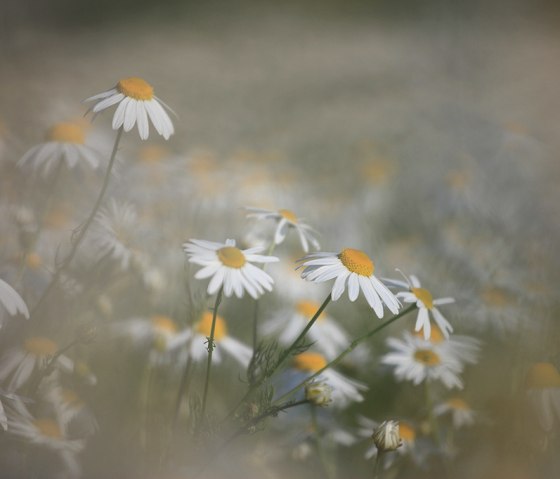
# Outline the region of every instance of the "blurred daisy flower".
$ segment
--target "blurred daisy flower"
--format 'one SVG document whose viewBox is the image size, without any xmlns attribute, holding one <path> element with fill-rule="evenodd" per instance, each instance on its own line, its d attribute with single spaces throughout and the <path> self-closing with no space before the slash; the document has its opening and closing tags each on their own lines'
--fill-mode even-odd
<svg viewBox="0 0 560 479">
<path fill-rule="evenodd" d="M 62 122 L 54 125 L 48 132 L 46 136 L 46 141 L 35 146 L 26 152 L 22 158 L 18 161 L 17 165 L 22 168 L 29 167 L 32 169 L 41 171 L 43 176 L 47 176 L 59 166 L 61 162 L 66 165 L 67 168 L 72 169 L 86 164 L 93 169 L 97 169 L 100 163 L 99 153 L 95 150 L 85 144 L 86 135 L 86 131 L 84 126 L 77 122 Z"/>
<path fill-rule="evenodd" d="M 441 330 L 437 324 L 431 324 L 431 331 L 428 340 L 439 349 L 448 350 L 456 359 L 462 363 L 476 364 L 480 350 L 481 341 L 473 337 L 464 335 L 454 335 L 446 339 Z M 424 339 L 424 334 L 419 331 L 414 334 L 420 339 Z"/>
<path fill-rule="evenodd" d="M 415 386 L 425 381 L 439 380 L 448 388 L 463 388 L 463 383 L 459 376 L 463 369 L 462 364 L 450 349 L 439 348 L 431 342 L 413 336 L 405 331 L 403 340 L 392 338 L 387 339 L 387 343 L 393 351 L 381 357 L 381 364 L 394 366 L 395 377 L 400 381 L 405 380 L 412 381 Z"/>
<path fill-rule="evenodd" d="M 306 280 L 319 283 L 335 279 L 331 294 L 333 302 L 339 299 L 347 287 L 350 301 L 355 301 L 361 290 L 370 306 L 379 318 L 384 316 L 383 302 L 393 314 L 397 314 L 401 303 L 393 294 L 374 274 L 374 263 L 367 254 L 360 250 L 349 248 L 345 248 L 339 253 L 322 252 L 309 254 L 300 260 L 303 270 L 301 276 Z"/>
<path fill-rule="evenodd" d="M 7 283 L 0 278 L 0 328 L 2 327 L 5 311 L 10 316 L 14 316 L 20 314 L 29 319 L 29 312 L 27 306 L 19 294 Z"/>
<path fill-rule="evenodd" d="M 49 338 L 36 336 L 26 338 L 21 346 L 7 349 L 0 358 L 0 382 L 7 382 L 6 389 L 9 391 L 16 391 L 28 380 L 36 369 L 45 367 L 58 350 L 58 345 Z M 56 359 L 55 364 L 68 372 L 72 372 L 73 368 L 73 363 L 71 359 L 64 355 L 59 355 Z"/>
<path fill-rule="evenodd" d="M 309 321 L 320 308 L 320 303 L 310 300 L 302 300 L 296 303 L 294 307 L 280 310 L 272 316 L 270 320 L 263 324 L 263 331 L 265 335 L 278 334 L 277 340 L 281 343 L 287 345 L 291 344 L 305 327 Z M 333 360 L 349 343 L 348 333 L 332 318 L 325 312 L 322 312 L 313 327 L 308 331 L 308 337 L 325 356 Z"/>
<path fill-rule="evenodd" d="M 189 355 L 195 362 L 206 360 L 208 353 L 207 343 L 210 336 L 213 313 L 206 310 L 192 328 L 187 328 L 176 336 L 169 344 L 169 350 L 172 351 L 186 345 L 188 350 Z M 214 335 L 214 342 L 216 347 L 213 353 L 213 361 L 219 363 L 222 359 L 222 353 L 226 353 L 237 361 L 246 369 L 252 357 L 252 349 L 240 341 L 230 336 L 228 330 L 226 322 L 222 316 L 217 314 Z"/>
<path fill-rule="evenodd" d="M 527 395 L 529 402 L 537 416 L 540 425 L 543 430 L 548 432 L 552 430 L 555 422 L 560 423 L 560 373 L 556 367 L 551 363 L 547 362 L 539 362 L 532 365 L 527 372 L 525 386 Z"/>
<path fill-rule="evenodd" d="M 259 220 L 273 219 L 278 223 L 274 235 L 274 244 L 279 245 L 284 241 L 290 229 L 294 229 L 297 233 L 303 250 L 307 254 L 310 244 L 315 250 L 320 248 L 319 243 L 315 237 L 316 232 L 292 211 L 287 209 L 280 209 L 276 211 L 258 208 L 246 207 L 246 210 L 251 213 L 246 216 L 249 218 L 255 218 Z"/>
<path fill-rule="evenodd" d="M 453 427 L 457 429 L 474 424 L 476 415 L 467 402 L 461 398 L 457 397 L 453 397 L 444 402 L 437 404 L 434 408 L 434 414 L 438 416 L 441 415 L 450 414 L 451 416 Z"/>
<path fill-rule="evenodd" d="M 411 454 L 416 463 L 419 458 L 416 453 L 416 440 L 417 434 L 416 427 L 407 421 L 398 420 L 398 433 L 400 440 L 400 446 L 395 449 L 400 456 Z M 362 438 L 367 439 L 372 439 L 372 433 L 377 430 L 379 426 L 377 422 L 363 416 L 358 416 L 358 426 L 357 435 Z M 373 442 L 367 449 L 364 456 L 367 460 L 376 456 L 378 452 L 378 448 Z M 393 464 L 395 455 L 388 455 L 385 459 L 384 468 L 387 469 Z"/>
<path fill-rule="evenodd" d="M 177 325 L 173 319 L 165 315 L 157 314 L 150 317 L 131 318 L 119 321 L 111 325 L 111 332 L 113 335 L 127 337 L 137 345 L 141 347 L 146 347 L 158 353 L 166 352 L 169 345 L 173 338 L 177 335 L 178 331 Z"/>
<path fill-rule="evenodd" d="M 203 240 L 191 239 L 189 243 L 184 243 L 183 247 L 189 258 L 190 262 L 204 267 L 195 274 L 195 279 L 204 279 L 212 276 L 207 289 L 208 295 L 214 295 L 223 285 L 223 290 L 226 297 L 230 297 L 234 293 L 239 298 L 243 297 L 245 291 L 256 300 L 265 290 L 272 291 L 273 279 L 260 268 L 256 267 L 251 263 L 269 263 L 278 261 L 277 257 L 255 254 L 262 252 L 264 248 L 256 247 L 244 250 L 237 248 L 234 240 L 229 239 L 224 243 L 211 242 Z"/>
<path fill-rule="evenodd" d="M 360 402 L 364 400 L 361 391 L 367 390 L 367 386 L 360 382 L 347 377 L 338 372 L 331 369 L 326 369 L 314 380 L 325 383 L 332 387 L 331 398 L 332 396 L 333 406 L 345 408 L 351 402 Z M 307 351 L 294 356 L 293 360 L 291 364 L 292 372 L 296 372 L 298 377 L 303 374 L 305 376 L 314 374 L 325 367 L 328 363 L 327 359 L 320 353 Z"/>
<path fill-rule="evenodd" d="M 141 78 L 135 77 L 120 79 L 115 87 L 86 99 L 85 102 L 93 101 L 98 102 L 90 109 L 96 114 L 117 104 L 117 108 L 113 117 L 112 125 L 113 131 L 123 127 L 125 132 L 130 131 L 137 123 L 140 138 L 145 141 L 149 136 L 149 119 L 158 133 L 167 140 L 174 132 L 174 127 L 164 108 L 172 111 L 165 103 L 155 96 L 153 87 L 147 82 Z"/>
<path fill-rule="evenodd" d="M 406 282 L 392 279 L 384 279 L 385 282 L 392 285 L 409 289 L 409 291 L 396 293 L 396 297 L 400 299 L 405 303 L 415 303 L 418 309 L 415 331 L 423 330 L 425 340 L 430 339 L 431 328 L 430 313 L 445 338 L 449 338 L 449 332 L 453 332 L 453 328 L 437 308 L 436 306 L 453 303 L 455 300 L 449 297 L 444 298 L 434 299 L 430 291 L 421 287 L 420 282 L 416 276 L 410 274 L 410 279 L 405 276 Z"/>
</svg>

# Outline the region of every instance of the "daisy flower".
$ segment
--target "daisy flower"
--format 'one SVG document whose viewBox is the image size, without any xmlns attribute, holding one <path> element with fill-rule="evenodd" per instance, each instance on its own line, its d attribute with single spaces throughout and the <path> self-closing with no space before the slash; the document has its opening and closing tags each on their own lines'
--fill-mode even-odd
<svg viewBox="0 0 560 479">
<path fill-rule="evenodd" d="M 35 370 L 46 366 L 51 357 L 55 355 L 59 348 L 57 344 L 49 338 L 43 337 L 29 337 L 24 340 L 23 344 L 19 347 L 13 347 L 5 351 L 0 358 L 0 382 L 7 381 L 6 389 L 9 391 L 16 391 L 29 379 Z M 73 369 L 73 363 L 71 359 L 64 355 L 59 355 L 54 363 L 70 373 Z"/>
<path fill-rule="evenodd" d="M 169 350 L 172 351 L 186 345 L 188 350 L 189 355 L 196 362 L 205 360 L 208 354 L 207 343 L 210 336 L 213 314 L 211 311 L 205 311 L 191 329 L 189 328 L 178 334 L 169 344 Z M 228 334 L 228 330 L 226 322 L 222 316 L 217 314 L 214 335 L 215 350 L 212 357 L 215 362 L 219 363 L 222 359 L 222 353 L 225 353 L 237 361 L 246 369 L 252 357 L 252 349 L 240 341 L 232 337 Z"/>
<path fill-rule="evenodd" d="M 86 132 L 84 127 L 80 124 L 76 122 L 62 122 L 54 125 L 48 132 L 46 136 L 46 141 L 35 146 L 26 152 L 22 158 L 18 161 L 17 165 L 24 168 L 28 166 L 33 169 L 41 171 L 44 177 L 49 175 L 62 162 L 70 169 L 86 164 L 93 169 L 98 169 L 100 162 L 99 153 L 95 150 L 85 144 Z"/>
<path fill-rule="evenodd" d="M 64 427 L 56 417 L 33 417 L 21 400 L 17 399 L 10 402 L 8 410 L 8 428 L 9 434 L 19 437 L 37 446 L 46 448 L 59 455 L 60 458 L 69 477 L 80 477 L 80 467 L 77 458 L 77 454 L 85 447 L 85 441 L 82 439 L 69 439 L 68 434 Z"/>
<path fill-rule="evenodd" d="M 258 255 L 265 248 L 257 247 L 244 250 L 237 248 L 234 240 L 229 239 L 224 243 L 211 242 L 203 240 L 191 239 L 189 243 L 184 243 L 183 247 L 189 258 L 190 262 L 204 267 L 195 274 L 195 279 L 203 279 L 211 277 L 207 290 L 208 295 L 213 295 L 222 287 L 226 297 L 230 297 L 234 293 L 240 299 L 246 290 L 255 300 L 266 291 L 272 291 L 273 279 L 260 268 L 256 267 L 251 263 L 263 263 L 278 262 L 278 257 Z"/>
<path fill-rule="evenodd" d="M 545 362 L 540 362 L 532 365 L 527 372 L 525 387 L 528 400 L 536 414 L 540 425 L 544 431 L 548 432 L 552 430 L 555 422 L 560 424 L 560 373 L 556 367 L 551 363 Z"/>
<path fill-rule="evenodd" d="M 454 397 L 444 402 L 439 404 L 434 407 L 434 412 L 437 416 L 447 414 L 451 414 L 452 423 L 454 428 L 458 429 L 465 426 L 469 426 L 473 424 L 475 420 L 475 413 L 471 408 L 468 403 L 461 398 L 457 397 Z"/>
<path fill-rule="evenodd" d="M 113 117 L 112 126 L 113 130 L 117 130 L 122 127 L 126 133 L 137 123 L 139 134 L 142 140 L 148 139 L 149 135 L 148 117 L 158 133 L 167 140 L 174 132 L 174 127 L 164 108 L 171 110 L 165 103 L 155 96 L 153 87 L 143 79 L 136 77 L 120 79 L 115 87 L 86 99 L 85 102 L 94 101 L 98 102 L 90 109 L 96 114 L 117 104 L 117 108 Z"/>
<path fill-rule="evenodd" d="M 127 337 L 138 345 L 148 347 L 160 353 L 167 351 L 169 344 L 178 333 L 177 325 L 173 319 L 164 315 L 157 314 L 147 318 L 131 318 L 117 322 L 111 326 L 111 331 L 114 335 Z"/>
<path fill-rule="evenodd" d="M 0 329 L 3 323 L 4 311 L 10 316 L 14 316 L 20 314 L 29 319 L 29 312 L 25 303 L 19 294 L 7 283 L 0 278 Z"/>
<path fill-rule="evenodd" d="M 450 350 L 439 348 L 431 342 L 412 336 L 409 332 L 404 332 L 404 340 L 389 338 L 386 343 L 394 350 L 381 358 L 381 363 L 395 367 L 394 374 L 398 381 L 407 380 L 412 381 L 415 386 L 424 381 L 440 380 L 448 389 L 456 387 L 462 389 L 463 383 L 459 376 L 463 369 L 461 362 L 454 356 Z"/>
<path fill-rule="evenodd" d="M 434 299 L 430 291 L 421 287 L 420 282 L 416 276 L 411 275 L 409 279 L 405 276 L 406 282 L 398 280 L 388 279 L 384 279 L 385 282 L 395 286 L 406 288 L 410 291 L 396 293 L 396 297 L 403 300 L 404 303 L 415 303 L 418 309 L 415 331 L 423 330 L 425 340 L 430 339 L 431 327 L 430 316 L 431 316 L 445 337 L 449 338 L 449 334 L 454 329 L 441 313 L 436 306 L 453 303 L 455 300 L 449 297 L 444 298 Z"/>
<path fill-rule="evenodd" d="M 384 316 L 383 302 L 393 314 L 397 314 L 401 303 L 393 294 L 374 274 L 374 263 L 366 253 L 357 249 L 345 248 L 338 254 L 334 253 L 322 252 L 310 254 L 301 259 L 300 267 L 304 268 L 301 275 L 303 279 L 314 282 L 323 282 L 335 279 L 331 294 L 333 301 L 339 300 L 348 285 L 348 294 L 350 301 L 355 301 L 361 290 L 370 306 L 379 318 Z"/>
<path fill-rule="evenodd" d="M 481 342 L 477 339 L 470 336 L 462 335 L 454 335 L 446 339 L 441 330 L 436 324 L 432 324 L 430 336 L 428 339 L 433 345 L 440 349 L 446 350 L 458 360 L 462 363 L 476 364 L 478 360 L 478 355 L 480 351 Z M 417 331 L 414 336 L 424 340 L 424 333 Z"/>
<path fill-rule="evenodd" d="M 367 390 L 367 386 L 360 382 L 347 377 L 338 372 L 331 369 L 325 369 L 315 380 L 326 383 L 332 387 L 332 394 L 333 406 L 346 407 L 351 401 L 360 402 L 364 400 L 361 391 Z M 305 376 L 314 374 L 325 367 L 328 363 L 327 359 L 320 353 L 308 351 L 294 356 L 291 366 L 295 372 Z"/>
<path fill-rule="evenodd" d="M 415 451 L 417 432 L 415 426 L 408 421 L 398 420 L 399 431 L 399 435 L 401 442 L 401 446 L 396 449 L 397 453 L 402 456 L 411 454 L 416 463 L 419 461 Z M 377 422 L 363 416 L 358 416 L 358 426 L 357 435 L 365 439 L 371 439 L 373 432 L 380 426 Z M 376 456 L 378 452 L 377 446 L 373 442 L 367 449 L 364 456 L 367 460 Z M 388 455 L 385 460 L 384 469 L 390 468 L 394 460 L 394 455 Z"/>
<path fill-rule="evenodd" d="M 309 321 L 320 308 L 320 303 L 310 300 L 301 300 L 295 304 L 295 307 L 280 310 L 268 321 L 263 326 L 263 331 L 265 335 L 278 334 L 278 341 L 283 344 L 287 345 L 291 344 L 305 327 Z M 309 338 L 323 354 L 330 359 L 334 359 L 349 343 L 348 335 L 345 330 L 338 325 L 336 321 L 323 311 L 319 316 L 313 327 L 309 330 L 308 335 Z"/>
<path fill-rule="evenodd" d="M 274 236 L 274 244 L 279 245 L 284 241 L 290 229 L 294 229 L 297 233 L 303 250 L 307 254 L 310 244 L 315 249 L 320 249 L 319 243 L 315 237 L 315 232 L 311 227 L 305 223 L 303 219 L 297 217 L 293 211 L 286 209 L 280 209 L 276 211 L 258 208 L 245 207 L 251 213 L 246 216 L 261 220 L 272 219 L 276 221 L 277 225 Z"/>
</svg>

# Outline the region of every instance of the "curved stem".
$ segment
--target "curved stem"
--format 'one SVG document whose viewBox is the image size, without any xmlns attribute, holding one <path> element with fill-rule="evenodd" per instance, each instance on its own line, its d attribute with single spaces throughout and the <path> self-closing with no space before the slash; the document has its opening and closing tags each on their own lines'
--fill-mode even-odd
<svg viewBox="0 0 560 479">
<path fill-rule="evenodd" d="M 200 425 L 204 421 L 204 417 L 206 408 L 207 397 L 211 370 L 213 351 L 215 347 L 214 340 L 215 328 L 218 308 L 221 302 L 223 290 L 223 285 L 218 292 L 216 298 L 215 304 L 213 310 L 213 314 L 210 334 L 207 345 L 208 351 L 208 356 L 204 389 L 202 402 L 201 413 L 199 423 Z"/>
<path fill-rule="evenodd" d="M 404 316 L 414 309 L 416 309 L 416 305 L 412 305 L 410 306 L 381 325 L 369 331 L 363 335 L 352 341 L 348 347 L 334 359 L 312 375 L 297 385 L 274 402 L 280 402 L 293 394 L 306 384 L 321 374 L 325 370 L 338 364 L 342 359 L 356 348 L 360 343 L 376 334 L 400 318 Z"/>
<path fill-rule="evenodd" d="M 87 232 L 95 217 L 104 198 L 108 186 L 118 147 L 123 131 L 122 126 L 118 131 L 116 136 L 108 166 L 105 175 L 103 184 L 96 201 L 89 215 L 84 224 L 78 227 L 77 232 L 77 237 L 72 242 L 72 246 L 70 252 L 61 265 L 55 272 L 49 284 L 35 305 L 31 313 L 32 318 L 38 310 L 57 284 L 60 279 L 63 272 L 69 267 L 79 248 Z"/>
</svg>

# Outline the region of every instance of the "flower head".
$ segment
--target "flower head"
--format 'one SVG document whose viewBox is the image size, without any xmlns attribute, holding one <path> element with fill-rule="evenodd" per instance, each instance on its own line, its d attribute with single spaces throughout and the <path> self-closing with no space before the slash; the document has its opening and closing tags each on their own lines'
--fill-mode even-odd
<svg viewBox="0 0 560 479">
<path fill-rule="evenodd" d="M 348 285 L 348 296 L 351 301 L 355 301 L 361 289 L 369 305 L 380 319 L 384 316 L 383 302 L 394 315 L 398 312 L 400 305 L 399 301 L 393 294 L 374 274 L 375 267 L 373 262 L 367 254 L 357 249 L 345 248 L 339 254 L 322 252 L 307 255 L 301 261 L 301 267 L 303 267 L 302 278 L 315 282 L 323 282 L 335 279 L 331 294 L 333 301 L 339 300 Z"/>
<path fill-rule="evenodd" d="M 394 451 L 402 445 L 402 441 L 400 437 L 399 426 L 398 421 L 388 420 L 380 424 L 373 432 L 372 438 L 378 450 L 383 452 L 390 451 Z"/>
<path fill-rule="evenodd" d="M 324 382 L 318 381 L 310 383 L 305 386 L 305 397 L 308 401 L 317 406 L 323 407 L 328 405 L 332 400 L 332 396 L 333 388 Z"/>
<path fill-rule="evenodd" d="M 315 249 L 320 249 L 319 243 L 315 237 L 315 231 L 292 211 L 287 209 L 271 210 L 247 207 L 246 209 L 251 213 L 246 216 L 258 219 L 272 219 L 276 221 L 277 225 L 274 236 L 274 244 L 281 244 L 285 239 L 290 229 L 297 231 L 301 246 L 306 254 L 309 250 L 309 244 Z"/>
<path fill-rule="evenodd" d="M 192 239 L 183 245 L 185 251 L 189 258 L 190 262 L 204 267 L 195 274 L 195 279 L 203 279 L 211 277 L 207 291 L 210 295 L 215 294 L 222 286 L 226 298 L 235 294 L 240 299 L 246 290 L 255 300 L 266 291 L 272 291 L 273 279 L 261 269 L 251 263 L 264 263 L 277 262 L 279 258 L 255 254 L 262 252 L 264 248 L 256 247 L 244 250 L 237 248 L 234 240 L 227 240 L 223 243 Z"/>
<path fill-rule="evenodd" d="M 431 328 L 430 315 L 432 317 L 442 333 L 448 339 L 449 333 L 453 331 L 453 327 L 444 317 L 436 306 L 452 303 L 456 300 L 450 297 L 434 299 L 432 294 L 428 289 L 422 288 L 420 282 L 416 276 L 411 275 L 409 279 L 405 276 L 406 282 L 398 280 L 386 280 L 387 283 L 400 287 L 408 288 L 408 291 L 396 293 L 397 298 L 402 299 L 404 303 L 415 303 L 418 309 L 415 331 L 423 330 L 425 340 L 429 339 L 431 334 Z"/>
<path fill-rule="evenodd" d="M 525 384 L 528 399 L 538 419 L 540 426 L 545 431 L 551 431 L 555 422 L 560 422 L 560 373 L 553 363 L 545 362 L 539 362 L 532 365 L 527 372 Z"/>
<path fill-rule="evenodd" d="M 134 77 L 120 79 L 116 86 L 106 91 L 86 99 L 85 102 L 92 101 L 98 102 L 90 109 L 96 114 L 114 105 L 118 104 L 117 108 L 113 117 L 112 128 L 116 130 L 122 127 L 126 133 L 137 123 L 139 134 L 142 140 L 146 140 L 149 136 L 149 118 L 158 133 L 167 140 L 174 132 L 174 127 L 164 108 L 171 109 L 154 94 L 154 88 L 142 78 Z"/>
</svg>

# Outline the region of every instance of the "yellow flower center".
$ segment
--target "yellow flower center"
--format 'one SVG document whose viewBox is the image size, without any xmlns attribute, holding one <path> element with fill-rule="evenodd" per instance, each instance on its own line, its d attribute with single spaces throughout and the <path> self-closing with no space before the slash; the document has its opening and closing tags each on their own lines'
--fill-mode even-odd
<svg viewBox="0 0 560 479">
<path fill-rule="evenodd" d="M 162 315 L 155 315 L 151 317 L 151 321 L 153 326 L 156 331 L 166 334 L 173 334 L 177 332 L 177 328 L 175 322 L 170 318 L 166 316 Z"/>
<path fill-rule="evenodd" d="M 312 352 L 305 352 L 295 356 L 292 363 L 295 368 L 303 371 L 315 373 L 324 368 L 327 364 L 325 357 L 318 353 Z"/>
<path fill-rule="evenodd" d="M 372 275 L 374 271 L 374 264 L 367 254 L 359 250 L 350 248 L 345 248 L 338 256 L 344 266 L 350 271 L 362 276 L 366 276 L 368 277 Z"/>
<path fill-rule="evenodd" d="M 213 313 L 209 311 L 205 311 L 202 316 L 200 321 L 195 326 L 197 332 L 206 337 L 210 337 L 212 321 L 213 317 Z M 227 326 L 224 320 L 221 316 L 217 315 L 216 319 L 214 335 L 214 340 L 218 342 L 227 336 Z"/>
<path fill-rule="evenodd" d="M 408 423 L 401 421 L 399 423 L 399 434 L 401 439 L 405 442 L 410 442 L 408 443 L 414 442 L 414 441 L 416 437 L 416 432 L 412 425 Z"/>
<path fill-rule="evenodd" d="M 429 290 L 428 290 L 424 288 L 411 288 L 412 293 L 416 296 L 416 298 L 422 302 L 426 308 L 431 310 L 433 307 L 433 299 L 432 295 Z"/>
<path fill-rule="evenodd" d="M 85 133 L 82 127 L 74 123 L 66 122 L 56 124 L 47 132 L 47 141 L 52 141 L 65 143 L 84 144 L 85 142 Z"/>
<path fill-rule="evenodd" d="M 130 78 L 121 79 L 117 84 L 117 90 L 121 93 L 128 97 L 138 100 L 151 100 L 154 95 L 153 87 L 143 79 L 136 77 L 128 77 Z"/>
<path fill-rule="evenodd" d="M 452 398 L 447 401 L 447 405 L 456 410 L 469 411 L 470 409 L 469 405 L 462 399 L 457 397 L 453 398 Z"/>
<path fill-rule="evenodd" d="M 83 402 L 79 396 L 73 391 L 68 389 L 62 389 L 61 393 L 63 401 L 67 404 L 70 405 L 74 406 L 78 406 L 83 404 Z"/>
<path fill-rule="evenodd" d="M 55 354 L 58 349 L 57 344 L 53 341 L 47 338 L 43 337 L 30 337 L 25 340 L 23 346 L 26 351 L 37 356 L 51 356 Z"/>
<path fill-rule="evenodd" d="M 90 375 L 91 371 L 89 367 L 85 362 L 81 361 L 76 361 L 74 367 L 74 373 L 79 376 L 82 377 L 86 377 Z"/>
<path fill-rule="evenodd" d="M 425 349 L 417 349 L 414 354 L 414 359 L 418 362 L 430 367 L 436 366 L 440 364 L 441 360 L 438 354 L 431 350 Z"/>
<path fill-rule="evenodd" d="M 32 253 L 27 254 L 25 259 L 26 265 L 29 268 L 33 270 L 37 270 L 38 269 L 42 266 L 43 262 L 41 257 L 38 253 L 34 252 L 30 252 Z"/>
<path fill-rule="evenodd" d="M 507 292 L 502 289 L 498 287 L 487 287 L 482 293 L 482 299 L 487 305 L 499 308 L 503 308 L 508 304 L 509 300 L 509 296 Z"/>
<path fill-rule="evenodd" d="M 282 217 L 292 223 L 297 223 L 297 218 L 296 214 L 292 211 L 287 209 L 282 209 L 278 210 L 278 212 Z"/>
<path fill-rule="evenodd" d="M 457 171 L 453 171 L 448 174 L 447 178 L 447 182 L 449 186 L 453 189 L 458 190 L 464 190 L 469 184 L 471 179 L 470 172 L 463 170 L 459 170 Z"/>
<path fill-rule="evenodd" d="M 246 261 L 245 257 L 242 251 L 235 247 L 225 246 L 227 247 L 220 248 L 217 252 L 218 258 L 222 263 L 225 266 L 232 268 L 241 268 L 245 265 Z"/>
<path fill-rule="evenodd" d="M 57 423 L 57 422 L 52 419 L 48 418 L 40 418 L 33 421 L 34 426 L 39 430 L 42 435 L 50 438 L 57 439 L 61 439 L 63 436 L 61 429 Z"/>
<path fill-rule="evenodd" d="M 320 307 L 320 304 L 316 302 L 307 300 L 303 300 L 296 304 L 296 308 L 297 312 L 309 320 L 313 317 Z M 324 311 L 318 316 L 318 321 L 322 320 L 325 316 Z"/>
<path fill-rule="evenodd" d="M 140 156 L 141 161 L 148 163 L 158 163 L 168 155 L 168 151 L 165 147 L 158 145 L 148 145 L 141 149 L 139 156 Z"/>
<path fill-rule="evenodd" d="M 532 365 L 527 374 L 526 381 L 526 389 L 537 389 L 560 388 L 560 373 L 556 367 L 553 364 L 544 362 L 540 362 Z"/>
<path fill-rule="evenodd" d="M 362 172 L 366 179 L 370 181 L 373 185 L 379 185 L 387 181 L 390 177 L 393 171 L 393 165 L 390 160 L 380 159 L 374 159 L 362 167 Z"/>
<path fill-rule="evenodd" d="M 445 339 L 445 338 L 440 328 L 435 324 L 431 322 L 431 329 L 430 336 L 428 340 L 435 344 L 442 343 Z M 418 338 L 424 339 L 424 335 L 423 331 L 419 331 L 414 333 Z"/>
</svg>

